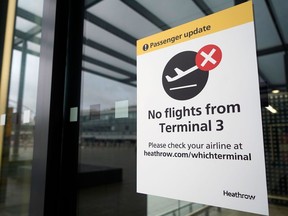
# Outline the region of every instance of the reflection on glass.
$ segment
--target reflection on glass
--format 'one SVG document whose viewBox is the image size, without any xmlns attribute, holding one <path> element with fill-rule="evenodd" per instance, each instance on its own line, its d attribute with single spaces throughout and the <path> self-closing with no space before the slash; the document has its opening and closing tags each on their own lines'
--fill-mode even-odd
<svg viewBox="0 0 288 216">
<path fill-rule="evenodd" d="M 79 215 L 129 215 L 140 210 L 143 212 L 136 215 L 145 215 L 146 202 L 144 196 L 135 193 L 136 187 L 136 89 L 132 87 L 104 78 L 85 72 L 83 72 L 81 123 L 79 150 L 80 151 L 79 170 L 80 197 L 79 200 Z M 117 88 L 117 93 L 108 95 L 104 92 L 113 91 Z M 97 91 L 93 88 L 97 85 Z M 130 100 L 122 100 L 125 98 Z"/>
<path fill-rule="evenodd" d="M 34 138 L 35 115 L 38 77 L 39 59 L 40 47 L 41 19 L 43 7 L 43 1 L 23 0 L 19 0 L 17 4 L 11 65 L 7 104 L 1 104 L 1 106 L 7 106 L 6 113 L 5 132 L 3 140 L 3 150 L 0 158 L 2 161 L 0 169 L 1 173 L 0 184 L 1 188 L 0 193 L 0 215 L 15 215 L 20 216 L 28 215 L 30 196 L 32 161 Z"/>
</svg>

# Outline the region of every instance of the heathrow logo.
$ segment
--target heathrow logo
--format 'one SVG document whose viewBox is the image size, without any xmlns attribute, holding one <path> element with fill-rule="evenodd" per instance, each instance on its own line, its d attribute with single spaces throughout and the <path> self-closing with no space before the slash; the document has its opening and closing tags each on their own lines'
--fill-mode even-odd
<svg viewBox="0 0 288 216">
<path fill-rule="evenodd" d="M 217 67 L 221 61 L 222 57 L 222 53 L 221 49 L 217 46 L 213 44 L 209 44 L 201 48 L 198 52 L 190 51 L 185 51 L 177 54 L 170 59 L 166 65 L 163 72 L 162 79 L 162 83 L 165 91 L 168 95 L 174 99 L 179 100 L 187 100 L 192 98 L 199 94 L 204 88 L 208 80 L 209 75 L 209 71 Z"/>
</svg>

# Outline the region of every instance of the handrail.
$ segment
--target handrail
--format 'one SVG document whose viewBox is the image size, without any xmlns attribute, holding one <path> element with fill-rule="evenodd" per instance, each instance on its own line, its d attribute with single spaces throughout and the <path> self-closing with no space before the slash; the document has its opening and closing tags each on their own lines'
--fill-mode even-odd
<svg viewBox="0 0 288 216">
<path fill-rule="evenodd" d="M 185 205 L 184 205 L 178 208 L 171 210 L 168 211 L 158 215 L 159 216 L 164 216 L 172 214 L 178 211 L 187 207 L 191 207 L 192 210 L 194 204 L 197 204 L 195 203 L 190 203 Z M 187 215 L 185 216 L 195 216 L 205 211 L 205 210 L 210 208 L 211 207 L 213 206 L 204 206 L 202 207 L 201 208 L 194 211 L 195 212 L 190 213 Z"/>
<path fill-rule="evenodd" d="M 269 200 L 270 199 L 274 199 L 279 200 L 288 201 L 288 197 L 280 196 L 272 195 L 268 195 Z"/>
<path fill-rule="evenodd" d="M 190 213 L 187 215 L 185 216 L 197 216 L 197 215 L 206 211 L 210 209 L 208 208 L 211 208 L 211 206 L 205 206 L 199 209 L 194 212 Z"/>
<path fill-rule="evenodd" d="M 191 203 L 184 205 L 179 208 L 178 208 L 171 210 L 168 211 L 160 214 L 157 216 L 163 216 L 168 215 L 175 212 L 187 207 L 189 206 L 193 207 L 191 206 L 195 203 Z"/>
</svg>

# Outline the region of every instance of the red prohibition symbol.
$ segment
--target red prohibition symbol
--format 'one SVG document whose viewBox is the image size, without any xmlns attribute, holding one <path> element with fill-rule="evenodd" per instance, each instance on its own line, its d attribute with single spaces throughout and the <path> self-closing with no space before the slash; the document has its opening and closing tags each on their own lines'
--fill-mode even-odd
<svg viewBox="0 0 288 216">
<path fill-rule="evenodd" d="M 201 48 L 198 52 L 195 59 L 196 64 L 199 69 L 203 71 L 209 71 L 217 67 L 221 61 L 222 57 L 222 53 L 221 49 L 217 46 L 213 44 L 209 44 Z"/>
</svg>

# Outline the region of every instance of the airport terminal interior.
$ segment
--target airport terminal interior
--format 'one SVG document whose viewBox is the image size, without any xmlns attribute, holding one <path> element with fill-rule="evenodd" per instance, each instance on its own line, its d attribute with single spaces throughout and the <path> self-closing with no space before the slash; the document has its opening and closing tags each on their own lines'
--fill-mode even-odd
<svg viewBox="0 0 288 216">
<path fill-rule="evenodd" d="M 140 39 L 210 15 L 246 2 L 245 0 L 83 0 L 83 15 L 79 21 L 83 26 L 81 42 L 81 52 L 77 53 L 81 61 L 81 68 L 78 72 L 81 79 L 77 88 L 80 98 L 79 119 L 76 133 L 71 130 L 70 135 L 76 134 L 76 145 L 71 142 L 71 148 L 76 149 L 78 157 L 61 165 L 64 170 L 68 169 L 69 163 L 77 165 L 78 169 L 74 170 L 77 181 L 76 187 L 69 188 L 77 201 L 73 215 L 84 216 L 136 216 L 187 216 L 192 215 L 229 216 L 243 216 L 255 214 L 180 200 L 136 193 L 137 108 L 137 72 L 136 41 Z M 53 7 L 55 0 L 1 0 L 1 13 L 5 11 L 5 19 L 1 16 L 0 66 L 1 70 L 1 80 L 0 99 L 1 103 L 0 160 L 0 216 L 21 216 L 36 215 L 37 200 L 31 191 L 35 191 L 39 186 L 37 180 L 36 166 L 44 161 L 48 164 L 67 146 L 60 143 L 47 150 L 47 158 L 38 155 L 38 151 L 44 151 L 40 139 L 45 139 L 38 132 L 45 129 L 42 123 L 43 104 L 38 100 L 47 100 L 46 106 L 52 106 L 49 98 L 41 98 L 38 93 L 44 90 L 42 65 L 46 64 L 43 54 L 54 46 L 46 42 L 49 22 L 48 6 Z M 288 215 L 288 86 L 288 1 L 280 0 L 253 0 L 258 63 L 259 85 L 261 100 L 262 121 L 269 211 L 271 216 L 281 216 Z M 119 110 L 124 103 L 129 113 L 123 116 Z M 53 86 L 58 80 L 51 77 L 49 81 L 53 93 Z M 61 203 L 61 198 L 56 195 L 46 200 L 54 199 Z M 54 184 L 49 183 L 47 175 L 47 186 L 43 186 L 46 190 Z M 53 30 L 52 38 L 62 36 Z M 48 207 L 44 207 L 38 211 L 45 212 Z M 39 190 L 39 198 L 45 191 Z M 61 85 L 68 88 L 64 80 Z M 54 129 L 65 128 L 65 124 Z M 50 213 L 42 215 L 59 215 Z M 69 77 L 69 66 L 66 72 Z M 6 29 L 10 24 L 10 32 Z M 238 38 L 230 38 L 236 42 Z M 51 127 L 49 133 L 54 133 Z M 214 173 L 209 173 L 212 179 Z M 63 129 L 64 133 L 70 133 Z"/>
</svg>

